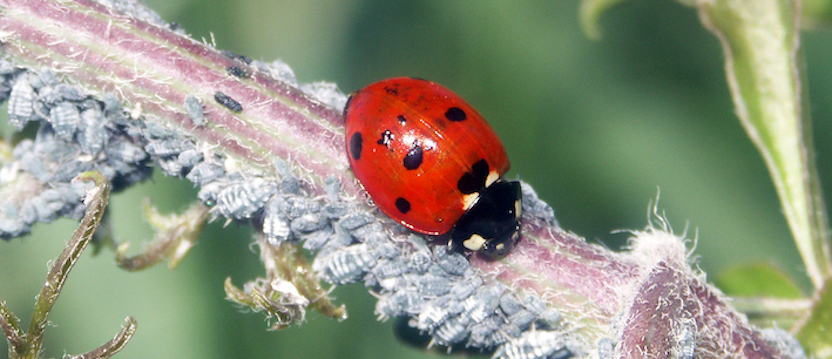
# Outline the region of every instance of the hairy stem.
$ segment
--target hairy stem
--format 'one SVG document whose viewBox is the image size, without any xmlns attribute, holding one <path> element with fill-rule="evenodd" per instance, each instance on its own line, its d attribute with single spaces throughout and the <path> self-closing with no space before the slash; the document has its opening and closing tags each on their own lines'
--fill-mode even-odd
<svg viewBox="0 0 832 359">
<path fill-rule="evenodd" d="M 322 184 L 327 176 L 337 176 L 348 192 L 356 194 L 359 188 L 356 182 L 346 171 L 348 164 L 343 149 L 343 129 L 340 111 L 325 106 L 305 96 L 297 88 L 257 71 L 253 68 L 193 39 L 130 17 L 117 14 L 103 5 L 87 0 L 64 2 L 45 0 L 14 1 L 4 0 L 0 3 L 0 37 L 5 53 L 34 68 L 58 66 L 56 72 L 96 93 L 113 93 L 132 110 L 148 119 L 185 132 L 208 147 L 219 146 L 228 156 L 271 171 L 274 157 L 292 159 L 293 165 L 304 170 L 302 177 L 308 180 L 308 189 L 314 193 L 323 193 Z M 212 120 L 203 126 L 189 117 L 185 103 L 189 95 L 195 97 L 203 106 L 204 115 Z M 218 99 L 216 94 L 223 94 L 243 107 L 239 113 L 228 109 L 227 103 Z M 227 69 L 233 67 L 245 71 L 250 77 L 241 78 L 230 75 Z"/>
<path fill-rule="evenodd" d="M 9 345 L 9 358 L 17 354 L 15 353 L 22 353 L 26 351 L 27 346 L 27 342 L 25 338 L 25 334 L 21 328 L 19 318 L 13 314 L 4 301 L 0 301 L 0 326 L 2 328 Z"/>
<path fill-rule="evenodd" d="M 69 273 L 90 241 L 102 217 L 109 198 L 109 185 L 104 177 L 99 173 L 94 172 L 81 175 L 78 180 L 87 181 L 94 181 L 95 189 L 87 195 L 88 209 L 84 217 L 64 250 L 54 262 L 48 274 L 45 282 L 38 296 L 27 336 L 30 346 L 28 353 L 32 355 L 37 355 L 41 349 L 43 334 L 47 324 L 48 315 L 55 303 L 68 277 Z"/>
<path fill-rule="evenodd" d="M 80 355 L 68 357 L 71 359 L 105 359 L 110 357 L 122 350 L 135 333 L 137 326 L 136 320 L 132 316 L 125 319 L 125 324 L 117 335 L 111 340 L 97 348 L 89 352 Z"/>
<path fill-rule="evenodd" d="M 315 260 L 338 282 L 347 283 L 365 278 L 366 268 L 401 257 L 382 257 L 373 251 L 386 248 L 408 254 L 419 253 L 410 259 L 427 258 L 427 266 L 418 277 L 428 286 L 449 278 L 431 275 L 430 271 L 453 274 L 454 278 L 481 278 L 504 285 L 478 288 L 457 301 L 481 319 L 495 319 L 495 325 L 509 324 L 497 312 L 502 288 L 544 299 L 561 317 L 545 318 L 556 335 L 563 331 L 576 342 L 560 345 L 576 355 L 587 355 L 602 343 L 619 342 L 613 349 L 622 357 L 647 357 L 649 353 L 666 353 L 672 348 L 695 346 L 698 358 L 784 358 L 790 356 L 769 342 L 690 268 L 684 242 L 662 225 L 634 234 L 632 252 L 616 253 L 591 243 L 558 227 L 552 218 L 533 211 L 535 203 L 547 207 L 530 192 L 523 218 L 523 239 L 512 253 L 496 262 L 473 255 L 469 262 L 461 255 L 425 245 L 423 238 L 406 232 L 363 200 L 364 192 L 347 167 L 341 111 L 320 103 L 272 73 L 160 26 L 119 14 L 95 2 L 83 0 L 68 2 L 41 0 L 20 1 L 0 0 L 0 37 L 6 55 L 29 68 L 52 67 L 66 79 L 88 88 L 93 94 L 113 93 L 132 110 L 134 117 L 182 132 L 196 143 L 220 152 L 228 159 L 272 173 L 280 171 L 275 159 L 285 161 L 301 181 L 301 190 L 291 192 L 314 198 L 328 197 L 332 218 L 340 218 L 328 236 L 343 239 L 341 247 L 333 246 Z M 507 344 L 515 350 L 544 346 L 534 326 L 525 321 L 522 345 L 519 332 L 508 340 L 500 329 L 493 332 L 496 338 L 488 346 Z M 245 209 L 264 205 L 256 192 L 244 185 L 257 182 L 253 179 L 218 197 Z M 470 317 L 457 312 L 435 333 L 449 345 L 462 341 L 455 334 L 466 334 Z M 227 281 L 228 294 L 243 301 L 279 303 L 288 291 L 266 298 L 261 291 L 248 293 L 235 288 Z M 391 305 L 407 305 L 427 296 L 418 285 L 413 291 L 381 293 Z M 327 214 L 303 212 L 313 219 L 281 224 L 297 233 L 311 233 Z M 286 198 L 274 211 L 313 207 L 297 197 Z M 264 261 L 275 273 L 285 270 L 271 260 L 282 254 L 269 247 Z M 189 115 L 189 104 L 202 104 L 202 116 Z M 373 225 L 363 225 L 361 216 L 375 215 Z M 353 243 L 358 235 L 376 242 Z M 297 288 L 293 291 L 319 291 L 319 287 Z M 407 286 L 406 279 L 394 278 L 392 283 Z M 561 336 L 553 336 L 552 347 L 557 348 Z M 339 212 L 348 207 L 352 218 Z"/>
</svg>

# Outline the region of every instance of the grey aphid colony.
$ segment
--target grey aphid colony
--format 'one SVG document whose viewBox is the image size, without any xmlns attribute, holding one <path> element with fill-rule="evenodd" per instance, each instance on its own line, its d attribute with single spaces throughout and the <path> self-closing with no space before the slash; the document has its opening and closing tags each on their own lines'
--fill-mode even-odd
<svg viewBox="0 0 832 359">
<path fill-rule="evenodd" d="M 275 160 L 274 176 L 244 168 L 227 169 L 228 161 L 219 153 L 201 148 L 184 133 L 167 127 L 123 108 L 114 95 L 87 96 L 80 88 L 58 82 L 60 77 L 50 70 L 29 71 L 15 68 L 7 62 L 0 62 L 3 78 L 4 98 L 8 98 L 11 123 L 21 129 L 31 122 L 40 122 L 40 128 L 34 140 L 23 140 L 14 150 L 14 161 L 5 163 L 2 179 L 7 188 L 20 188 L 28 175 L 41 184 L 26 198 L 7 197 L 0 210 L 0 231 L 5 239 L 26 234 L 33 223 L 51 221 L 62 215 L 77 218 L 82 214 L 83 186 L 69 181 L 78 173 L 94 169 L 101 170 L 118 191 L 149 177 L 155 165 L 168 175 L 183 177 L 200 187 L 198 198 L 210 206 L 213 216 L 240 221 L 256 220 L 271 243 L 294 242 L 317 252 L 313 265 L 325 281 L 335 284 L 361 282 L 377 291 L 378 301 L 376 312 L 381 319 L 409 315 L 411 325 L 432 338 L 433 344 L 450 346 L 459 343 L 485 349 L 501 347 L 506 357 L 526 358 L 532 351 L 546 356 L 559 352 L 568 353 L 566 337 L 560 332 L 552 331 L 564 345 L 554 346 L 548 341 L 528 350 L 529 340 L 523 333 L 534 328 L 535 333 L 546 333 L 558 327 L 556 322 L 544 322 L 542 318 L 553 317 L 540 299 L 530 295 L 519 299 L 501 284 L 484 282 L 461 254 L 448 252 L 445 247 L 429 245 L 413 234 L 407 242 L 393 242 L 374 217 L 339 198 L 337 181 L 330 181 L 328 197 L 303 196 L 301 184 L 285 161 Z M 196 126 L 203 126 L 208 120 L 198 99 L 189 95 L 183 105 Z M 308 88 L 336 103 L 345 101 L 343 94 L 333 96 L 334 87 L 320 84 Z M 533 196 L 523 206 L 549 208 Z M 255 63 L 261 69 L 268 65 Z"/>
</svg>

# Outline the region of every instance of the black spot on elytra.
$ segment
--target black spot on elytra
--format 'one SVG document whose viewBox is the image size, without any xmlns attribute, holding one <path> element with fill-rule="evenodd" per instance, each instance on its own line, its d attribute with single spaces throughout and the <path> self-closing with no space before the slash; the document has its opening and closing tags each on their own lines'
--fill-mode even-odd
<svg viewBox="0 0 832 359">
<path fill-rule="evenodd" d="M 398 84 L 392 84 L 394 85 L 384 87 L 385 92 L 386 92 L 391 95 L 397 96 L 398 94 Z"/>
<path fill-rule="evenodd" d="M 360 132 L 356 132 L 351 136 L 349 146 L 350 154 L 354 160 L 360 160 L 363 145 L 363 141 L 362 136 Z"/>
<path fill-rule="evenodd" d="M 395 203 L 397 210 L 403 214 L 405 214 L 410 211 L 411 207 L 411 205 L 409 201 L 404 198 L 400 197 L 396 199 Z"/>
<path fill-rule="evenodd" d="M 385 130 L 381 135 L 380 139 L 376 141 L 377 144 L 385 146 L 389 148 L 392 141 L 395 137 L 390 130 Z"/>
<path fill-rule="evenodd" d="M 487 162 L 483 159 L 473 164 L 471 172 L 467 172 L 460 177 L 457 184 L 458 190 L 464 194 L 469 194 L 478 192 L 485 187 L 485 182 L 489 173 L 489 167 Z"/>
<path fill-rule="evenodd" d="M 418 168 L 422 164 L 423 160 L 423 150 L 420 144 L 414 143 L 412 148 L 408 152 L 403 161 L 403 166 L 408 170 L 414 170 Z"/>
<path fill-rule="evenodd" d="M 446 111 L 445 116 L 447 119 L 453 122 L 458 122 L 463 121 L 467 119 L 467 116 L 465 112 L 461 109 L 457 107 L 451 107 Z"/>
<path fill-rule="evenodd" d="M 407 121 L 406 122 L 406 118 L 402 115 L 398 115 L 397 118 L 398 122 L 399 120 L 400 125 L 405 125 Z"/>
</svg>

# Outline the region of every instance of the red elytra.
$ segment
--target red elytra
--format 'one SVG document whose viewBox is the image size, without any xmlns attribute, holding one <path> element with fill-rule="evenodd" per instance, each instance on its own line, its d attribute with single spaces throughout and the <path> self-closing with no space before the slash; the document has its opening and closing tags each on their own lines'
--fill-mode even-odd
<svg viewBox="0 0 832 359">
<path fill-rule="evenodd" d="M 505 149 L 494 131 L 477 111 L 457 94 L 439 84 L 419 79 L 402 77 L 382 80 L 355 92 L 345 108 L 347 153 L 353 171 L 377 206 L 387 215 L 414 231 L 430 235 L 444 234 L 452 229 L 454 225 L 479 198 L 479 193 L 509 171 L 510 165 Z"/>
</svg>

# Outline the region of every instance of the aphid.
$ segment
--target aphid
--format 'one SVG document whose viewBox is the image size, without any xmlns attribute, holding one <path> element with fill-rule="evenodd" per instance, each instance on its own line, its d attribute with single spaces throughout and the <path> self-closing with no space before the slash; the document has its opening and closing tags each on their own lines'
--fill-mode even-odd
<svg viewBox="0 0 832 359">
<path fill-rule="evenodd" d="M 437 328 L 433 335 L 432 343 L 447 346 L 452 345 L 461 341 L 469 334 L 468 326 L 471 320 L 465 315 L 459 315 L 447 319 Z"/>
<path fill-rule="evenodd" d="M 116 140 L 108 145 L 105 149 L 105 153 L 111 158 L 115 160 L 130 164 L 136 164 L 146 159 L 148 155 L 141 147 L 136 144 L 126 140 Z"/>
<path fill-rule="evenodd" d="M 262 228 L 263 232 L 271 242 L 278 243 L 286 241 L 291 233 L 288 220 L 281 214 L 280 207 L 282 200 L 279 196 L 274 196 L 265 206 L 263 214 L 263 221 Z"/>
<path fill-rule="evenodd" d="M 52 108 L 49 114 L 49 119 L 57 137 L 67 141 L 71 141 L 78 126 L 81 120 L 79 111 L 75 104 L 68 102 L 61 102 Z"/>
<path fill-rule="evenodd" d="M 199 150 L 194 148 L 194 149 L 183 150 L 177 157 L 177 162 L 183 166 L 190 168 L 195 166 L 199 163 L 204 159 L 203 153 Z"/>
<path fill-rule="evenodd" d="M 186 178 L 195 184 L 201 186 L 219 178 L 225 174 L 225 170 L 221 166 L 206 162 L 200 162 L 191 169 L 186 176 Z M 181 153 L 184 154 L 186 150 Z"/>
<path fill-rule="evenodd" d="M 164 139 L 156 140 L 149 143 L 145 146 L 145 150 L 151 155 L 161 157 L 166 157 L 174 155 L 178 156 L 182 152 L 193 147 L 193 144 L 180 138 L 166 138 Z"/>
<path fill-rule="evenodd" d="M 410 303 L 414 302 L 413 293 L 408 291 L 397 291 L 399 292 L 385 293 L 379 296 L 375 308 L 375 312 L 379 320 L 385 320 L 389 318 L 405 315 Z"/>
<path fill-rule="evenodd" d="M 261 209 L 273 194 L 276 193 L 276 184 L 261 178 L 255 178 L 250 181 L 244 182 L 229 183 L 222 187 L 216 194 L 216 204 L 212 210 L 217 212 L 224 217 L 242 219 L 249 218 L 256 212 Z"/>
<path fill-rule="evenodd" d="M 231 59 L 239 61 L 246 64 L 250 64 L 252 61 L 252 59 L 247 57 L 243 55 L 236 54 L 230 51 L 226 50 L 222 50 L 221 53 L 225 56 Z"/>
<path fill-rule="evenodd" d="M 188 95 L 185 99 L 185 107 L 188 114 L 195 126 L 200 127 L 205 125 L 206 121 L 202 104 L 194 95 Z"/>
<path fill-rule="evenodd" d="M 101 110 L 95 107 L 84 110 L 81 114 L 81 130 L 78 135 L 78 141 L 82 151 L 91 154 L 95 154 L 101 151 L 104 147 L 110 135 L 109 131 L 105 128 L 103 114 Z"/>
<path fill-rule="evenodd" d="M 507 337 L 503 333 L 499 331 L 504 318 L 496 314 L 492 314 L 481 321 L 473 323 L 470 328 L 470 334 L 468 342 L 468 345 L 476 347 L 492 347 L 506 341 Z"/>
<path fill-rule="evenodd" d="M 428 274 L 418 278 L 418 283 L 417 283 L 420 293 L 427 296 L 441 296 L 450 292 L 453 284 L 447 277 L 437 276 Z"/>
<path fill-rule="evenodd" d="M 408 264 L 409 268 L 416 273 L 423 273 L 427 271 L 430 266 L 432 262 L 430 257 L 427 253 L 421 252 L 417 252 L 412 255 Z"/>
<path fill-rule="evenodd" d="M 443 250 L 435 251 L 436 261 L 439 266 L 449 274 L 454 275 L 462 275 L 470 268 L 470 264 L 466 258 L 458 253 L 448 252 Z"/>
<path fill-rule="evenodd" d="M 68 182 L 79 174 L 83 172 L 89 171 L 93 169 L 95 164 L 91 161 L 84 161 L 74 160 L 63 164 L 56 170 L 54 174 L 50 180 L 52 182 Z"/>
<path fill-rule="evenodd" d="M 349 230 L 353 230 L 359 227 L 372 223 L 375 219 L 375 217 L 362 213 L 352 213 L 354 214 L 347 215 L 341 218 L 338 222 L 343 228 Z"/>
<path fill-rule="evenodd" d="M 54 87 L 58 96 L 62 99 L 66 101 L 78 102 L 84 100 L 86 96 L 81 89 L 75 86 L 64 84 L 58 84 Z"/>
<path fill-rule="evenodd" d="M 500 308 L 505 315 L 509 316 L 514 314 L 518 312 L 523 308 L 518 299 L 514 295 L 505 295 L 501 297 L 500 302 Z"/>
<path fill-rule="evenodd" d="M 305 233 L 301 233 L 298 238 L 303 241 L 303 248 L 310 251 L 316 251 L 322 248 L 330 239 L 333 233 L 332 227 L 322 227 L 321 230 Z"/>
<path fill-rule="evenodd" d="M 335 202 L 324 205 L 321 210 L 322 215 L 330 219 L 338 219 L 346 216 L 350 214 L 353 210 L 348 203 L 344 202 Z M 354 228 L 360 226 L 360 225 L 353 227 Z M 352 229 L 351 227 L 346 229 Z"/>
<path fill-rule="evenodd" d="M 225 107 L 235 113 L 239 113 L 243 111 L 243 107 L 240 103 L 229 96 L 219 91 L 214 93 L 214 98 L 216 102 Z"/>
<path fill-rule="evenodd" d="M 242 68 L 235 66 L 230 66 L 226 68 L 226 72 L 230 75 L 239 78 L 248 78 L 250 77 L 250 73 L 246 70 Z"/>
<path fill-rule="evenodd" d="M 540 315 L 546 309 L 546 305 L 540 297 L 531 294 L 527 294 L 524 300 L 524 304 L 527 310 L 528 310 L 535 315 Z"/>
<path fill-rule="evenodd" d="M 525 328 L 529 326 L 535 319 L 536 315 L 527 310 L 523 309 L 509 316 L 509 321 L 519 328 Z"/>
<path fill-rule="evenodd" d="M 12 219 L 4 217 L 0 217 L 0 238 L 7 239 L 17 236 L 21 234 L 29 231 L 29 226 L 21 220 L 16 219 Z"/>
<path fill-rule="evenodd" d="M 417 328 L 422 331 L 431 331 L 444 322 L 450 315 L 450 313 L 447 309 L 447 301 L 442 302 L 431 303 L 423 307 L 422 311 L 418 314 L 417 323 Z"/>
<path fill-rule="evenodd" d="M 391 243 L 383 243 L 376 247 L 377 252 L 380 257 L 390 259 L 401 259 L 401 252 L 395 244 Z M 408 268 L 407 263 L 402 259 L 401 261 L 405 268 Z"/>
<path fill-rule="evenodd" d="M 144 123 L 146 130 L 145 132 L 147 137 L 154 140 L 159 139 L 170 139 L 178 136 L 177 132 L 167 127 L 161 123 L 151 121 L 147 121 Z"/>
<path fill-rule="evenodd" d="M 555 216 L 554 209 L 547 203 L 541 200 L 531 186 L 522 186 L 524 202 L 523 203 L 523 212 L 530 214 L 531 216 L 543 219 L 550 225 L 556 225 L 557 223 Z"/>
<path fill-rule="evenodd" d="M 104 112 L 105 116 L 112 118 L 121 117 L 123 116 L 123 109 L 121 103 L 117 97 L 110 93 L 108 93 L 103 96 L 102 100 L 104 104 Z"/>
<path fill-rule="evenodd" d="M 11 74 L 15 71 L 15 67 L 11 62 L 4 60 L 0 60 L 0 76 L 3 76 Z"/>
<path fill-rule="evenodd" d="M 335 108 L 344 108 L 347 100 L 343 93 L 339 90 L 336 84 L 327 82 L 315 82 L 309 83 L 300 84 L 300 90 L 321 102 Z"/>
<path fill-rule="evenodd" d="M 168 158 L 159 160 L 158 164 L 163 173 L 169 176 L 182 176 L 184 168 L 180 163 L 173 159 Z"/>
<path fill-rule="evenodd" d="M 553 308 L 547 307 L 542 313 L 538 315 L 535 322 L 538 328 L 556 328 L 560 324 L 561 318 L 560 312 Z"/>
<path fill-rule="evenodd" d="M 377 260 L 371 253 L 369 248 L 362 244 L 357 244 L 334 252 L 322 258 L 317 258 L 314 267 L 328 282 L 335 284 L 345 284 L 353 282 L 361 277 L 377 264 Z"/>
<path fill-rule="evenodd" d="M 493 313 L 499 305 L 500 299 L 505 289 L 504 287 L 496 285 L 490 285 L 488 286 L 481 286 L 473 295 L 469 297 L 463 302 L 464 312 L 465 315 L 475 322 L 480 322 Z"/>
<path fill-rule="evenodd" d="M 20 131 L 25 126 L 27 122 L 31 120 L 34 112 L 33 101 L 35 98 L 35 93 L 25 76 L 20 76 L 12 87 L 8 104 L 9 121 Z"/>
<path fill-rule="evenodd" d="M 677 359 L 693 359 L 695 356 L 697 328 L 694 321 L 687 322 L 683 322 L 675 335 L 675 344 L 672 351 Z"/>
<path fill-rule="evenodd" d="M 408 272 L 408 268 L 404 259 L 400 258 L 396 258 L 394 259 L 385 259 L 379 260 L 378 264 L 374 267 L 371 271 L 376 278 L 381 279 L 403 276 L 402 275 Z"/>
<path fill-rule="evenodd" d="M 572 354 L 566 347 L 563 333 L 554 331 L 532 330 L 524 333 L 518 338 L 510 340 L 498 348 L 493 357 L 497 358 L 520 359 L 554 359 L 567 358 Z"/>
<path fill-rule="evenodd" d="M 474 276 L 469 278 L 466 278 L 452 288 L 450 294 L 458 301 L 462 301 L 466 299 L 472 295 L 475 291 L 483 285 L 483 280 L 478 276 Z"/>
<path fill-rule="evenodd" d="M 316 213 L 309 212 L 302 215 L 292 220 L 290 226 L 292 230 L 302 233 L 307 233 L 311 232 L 316 231 L 327 226 L 328 222 L 325 218 Z"/>
<path fill-rule="evenodd" d="M 303 197 L 289 197 L 281 204 L 281 211 L 285 212 L 287 217 L 292 218 L 298 218 L 303 215 L 309 213 L 315 213 L 320 211 L 320 204 L 316 201 L 312 199 Z"/>
</svg>

